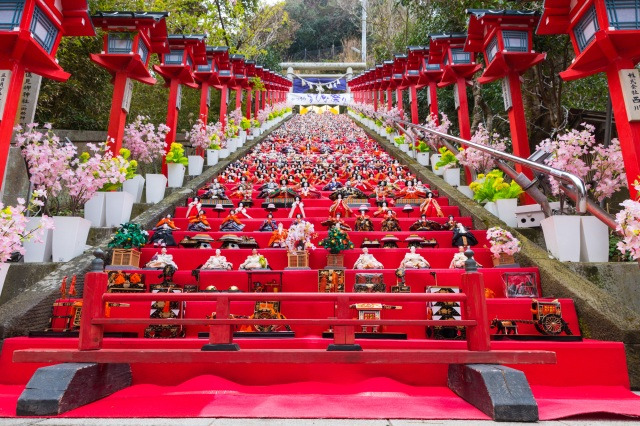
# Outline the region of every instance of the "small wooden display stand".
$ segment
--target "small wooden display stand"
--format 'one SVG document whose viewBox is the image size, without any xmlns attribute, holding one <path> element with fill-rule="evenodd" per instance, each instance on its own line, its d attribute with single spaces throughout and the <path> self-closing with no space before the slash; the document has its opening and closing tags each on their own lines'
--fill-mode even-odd
<svg viewBox="0 0 640 426">
<path fill-rule="evenodd" d="M 294 253 L 289 252 L 287 253 L 288 257 L 288 267 L 284 269 L 290 270 L 292 269 L 299 270 L 303 269 L 306 270 L 310 269 L 309 264 L 309 254 L 306 250 L 304 251 L 298 251 Z"/>
<path fill-rule="evenodd" d="M 112 260 L 111 264 L 107 269 L 122 269 L 139 268 L 140 258 L 141 251 L 135 249 L 113 249 Z"/>
<path fill-rule="evenodd" d="M 326 269 L 345 269 L 344 264 L 344 256 L 341 254 L 328 254 L 327 257 L 327 264 Z"/>
<path fill-rule="evenodd" d="M 515 265 L 515 260 L 513 255 L 508 255 L 501 253 L 499 258 L 492 256 L 492 259 L 494 267 L 504 266 L 508 265 L 510 266 Z"/>
</svg>

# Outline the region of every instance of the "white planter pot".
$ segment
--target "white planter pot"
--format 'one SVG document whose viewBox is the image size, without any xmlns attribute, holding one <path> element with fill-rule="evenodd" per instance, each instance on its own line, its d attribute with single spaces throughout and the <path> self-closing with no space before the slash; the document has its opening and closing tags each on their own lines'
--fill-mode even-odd
<svg viewBox="0 0 640 426">
<path fill-rule="evenodd" d="M 429 165 L 429 161 L 430 155 L 428 152 L 418 152 L 416 158 L 418 163 L 424 166 L 428 166 Z"/>
<path fill-rule="evenodd" d="M 496 216 L 498 216 L 498 212 L 497 207 L 495 202 L 487 202 L 484 206 L 485 210 Z"/>
<path fill-rule="evenodd" d="M 409 157 L 414 158 L 415 160 L 416 156 L 416 151 L 414 150 L 409 150 L 408 153 Z"/>
<path fill-rule="evenodd" d="M 167 185 L 167 178 L 162 174 L 146 174 L 146 202 L 153 204 L 160 202 L 164 197 L 165 192 Z"/>
<path fill-rule="evenodd" d="M 403 144 L 397 145 L 400 149 L 401 151 L 406 153 L 407 152 L 409 151 L 409 147 L 408 144 L 404 143 Z"/>
<path fill-rule="evenodd" d="M 455 187 L 460 186 L 460 168 L 448 168 L 443 171 L 443 177 L 446 182 Z"/>
<path fill-rule="evenodd" d="M 540 222 L 541 224 L 547 249 L 555 258 L 561 261 L 580 262 L 580 238 L 581 220 L 580 216 L 564 215 L 557 215 L 546 218 Z"/>
<path fill-rule="evenodd" d="M 24 261 L 25 263 L 46 262 L 50 262 L 52 255 L 52 245 L 53 229 L 48 229 L 43 231 L 36 231 L 36 233 L 43 232 L 43 236 L 39 239 L 43 242 L 35 242 L 32 238 L 32 241 L 25 241 L 22 246 L 25 248 Z M 30 217 L 27 221 L 26 230 L 30 231 L 40 226 L 41 218 L 37 217 Z"/>
<path fill-rule="evenodd" d="M 168 181 L 168 187 L 174 188 L 178 188 L 182 187 L 185 173 L 186 169 L 184 165 L 177 163 L 167 163 Z"/>
<path fill-rule="evenodd" d="M 231 138 L 227 140 L 227 148 L 230 152 L 231 153 L 235 152 L 237 149 L 237 139 L 235 138 Z"/>
<path fill-rule="evenodd" d="M 6 278 L 10 265 L 9 263 L 0 263 L 0 297 L 2 294 L 2 292 Z"/>
<path fill-rule="evenodd" d="M 431 157 L 431 167 L 433 172 L 437 175 L 442 176 L 444 173 L 444 169 L 440 168 L 436 170 L 435 166 L 438 161 L 440 161 L 441 155 L 442 154 L 433 154 Z"/>
<path fill-rule="evenodd" d="M 246 143 L 247 137 L 247 131 L 243 130 L 240 130 L 239 132 L 240 144 L 241 146 L 245 144 L 243 143 Z"/>
<path fill-rule="evenodd" d="M 131 218 L 131 214 L 134 201 L 134 197 L 127 192 L 110 192 L 105 193 L 106 207 L 106 227 L 117 227 L 124 223 L 128 222 Z"/>
<path fill-rule="evenodd" d="M 594 216 L 581 216 L 580 262 L 608 262 L 609 254 L 609 229 L 604 223 Z"/>
<path fill-rule="evenodd" d="M 145 180 L 141 175 L 136 175 L 131 179 L 126 180 L 123 184 L 123 191 L 127 192 L 133 195 L 135 203 L 140 203 L 141 201 Z"/>
<path fill-rule="evenodd" d="M 207 165 L 209 166 L 213 166 L 217 164 L 218 162 L 218 150 L 216 150 L 208 149 L 207 151 L 206 149 L 207 157 Z"/>
<path fill-rule="evenodd" d="M 204 158 L 198 155 L 194 156 L 188 156 L 188 172 L 190 176 L 197 176 L 201 174 L 203 170 L 204 162 Z"/>
<path fill-rule="evenodd" d="M 458 186 L 458 190 L 464 195 L 469 198 L 473 199 L 474 194 L 472 190 L 468 187 L 470 186 Z"/>
<path fill-rule="evenodd" d="M 90 221 L 92 227 L 105 227 L 105 218 L 106 214 L 105 205 L 105 192 L 98 191 L 93 195 L 91 199 L 86 202 L 84 208 L 84 218 Z"/>
<path fill-rule="evenodd" d="M 86 248 L 86 243 L 91 225 L 91 221 L 78 217 L 67 217 L 53 216 L 55 229 L 53 231 L 52 256 L 54 262 L 66 262 L 82 254 Z"/>
<path fill-rule="evenodd" d="M 496 201 L 497 208 L 498 212 L 498 217 L 507 225 L 514 228 L 517 224 L 516 215 L 516 211 L 518 199 L 514 198 L 512 199 L 500 199 Z"/>
<path fill-rule="evenodd" d="M 260 136 L 260 130 L 261 129 L 253 127 L 255 128 L 252 129 L 252 137 L 254 138 Z"/>
<path fill-rule="evenodd" d="M 227 148 L 223 148 L 219 150 L 218 149 L 218 153 L 219 159 L 223 159 L 229 157 L 230 153 L 229 149 Z"/>
</svg>

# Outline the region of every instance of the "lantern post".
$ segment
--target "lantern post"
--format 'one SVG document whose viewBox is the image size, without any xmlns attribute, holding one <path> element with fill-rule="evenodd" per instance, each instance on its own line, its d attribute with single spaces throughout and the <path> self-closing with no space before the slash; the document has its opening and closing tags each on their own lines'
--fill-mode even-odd
<svg viewBox="0 0 640 426">
<path fill-rule="evenodd" d="M 218 66 L 218 85 L 215 86 L 220 90 L 221 95 L 220 100 L 219 119 L 223 129 L 224 130 L 226 126 L 226 118 L 229 99 L 229 88 L 234 85 L 234 71 L 228 47 L 224 46 L 214 47 L 216 58 L 216 62 Z"/>
<path fill-rule="evenodd" d="M 169 87 L 169 95 L 166 124 L 169 128 L 166 138 L 166 152 L 170 151 L 170 144 L 174 142 L 176 137 L 178 117 L 181 104 L 182 85 L 193 88 L 199 88 L 193 76 L 194 66 L 207 64 L 205 35 L 168 35 L 169 51 L 163 54 L 160 65 L 154 65 L 154 70 L 165 79 L 165 87 Z M 163 159 L 162 171 L 167 177 L 167 169 L 166 160 Z"/>
<path fill-rule="evenodd" d="M 134 80 L 146 84 L 153 85 L 157 81 L 149 74 L 148 65 L 152 53 L 160 54 L 168 52 L 167 31 L 165 18 L 170 14 L 166 12 L 126 12 L 97 12 L 92 18 L 94 26 L 101 28 L 104 32 L 103 39 L 103 49 L 101 53 L 90 55 L 92 61 L 106 69 L 111 74 L 114 87 L 112 99 L 107 137 L 114 142 L 108 145 L 114 156 L 119 154 L 124 134 L 124 130 L 132 96 Z"/>
<path fill-rule="evenodd" d="M 245 108 L 245 117 L 250 120 L 251 118 L 252 100 L 252 96 L 253 88 L 250 79 L 256 76 L 256 65 L 255 61 L 248 60 L 245 61 L 246 73 L 247 78 L 246 81 L 246 88 L 247 96 Z"/>
<path fill-rule="evenodd" d="M 261 100 L 261 96 L 264 96 L 261 90 L 255 89 L 255 87 L 254 86 L 255 92 L 255 104 L 254 115 L 256 119 L 260 110 Z M 256 75 L 260 80 L 262 83 L 263 74 L 264 76 L 264 69 L 261 65 L 256 65 L 255 69 Z"/>
<path fill-rule="evenodd" d="M 533 29 L 538 22 L 539 16 L 537 12 L 517 11 L 502 10 L 498 11 L 479 9 L 471 9 L 467 11 L 470 15 L 465 50 L 476 53 L 480 52 L 484 53 L 486 67 L 482 75 L 477 81 L 481 84 L 485 84 L 502 79 L 502 85 L 504 106 L 509 118 L 513 151 L 514 155 L 524 158 L 529 158 L 530 154 L 527 126 L 521 89 L 520 76 L 530 68 L 543 61 L 547 55 L 533 51 L 532 39 Z M 531 179 L 533 175 L 530 169 L 524 169 L 518 164 L 516 170 L 523 173 Z M 530 204 L 536 201 L 526 196 L 526 203 Z"/>
<path fill-rule="evenodd" d="M 411 120 L 413 124 L 418 124 L 419 120 L 417 92 L 423 64 L 423 59 L 425 55 L 428 55 L 428 48 L 417 46 L 409 46 L 407 49 L 406 62 L 404 76 L 404 80 L 409 88 L 410 92 L 410 100 Z"/>
<path fill-rule="evenodd" d="M 95 36 L 95 31 L 88 14 L 87 2 L 82 0 L 65 2 L 49 0 L 7 0 L 0 3 L 0 187 L 4 185 L 4 178 L 13 130 L 22 94 L 22 89 L 25 73 L 30 72 L 57 81 L 65 81 L 71 76 L 59 66 L 55 57 L 62 36 Z"/>
<path fill-rule="evenodd" d="M 640 58 L 640 3 L 636 1 L 610 0 L 576 0 L 572 1 L 546 0 L 537 30 L 538 35 L 569 34 L 576 55 L 570 66 L 559 75 L 568 81 L 587 77 L 601 72 L 606 73 L 615 121 L 621 148 L 631 198 L 638 196 L 632 183 L 640 176 L 640 73 L 636 67 Z"/>
<path fill-rule="evenodd" d="M 393 61 L 388 60 L 383 62 L 382 71 L 382 82 L 381 84 L 382 92 L 386 94 L 386 106 L 387 110 L 391 110 L 393 107 L 393 100 L 392 93 L 394 86 L 392 83 L 391 77 L 392 73 Z"/>
<path fill-rule="evenodd" d="M 475 62 L 475 53 L 463 51 L 466 39 L 466 34 L 462 33 L 455 33 L 451 34 L 431 34 L 430 53 L 429 63 L 434 64 L 442 64 L 442 77 L 437 87 L 444 87 L 455 84 L 454 91 L 455 104 L 458 111 L 458 121 L 460 132 L 460 138 L 468 140 L 471 138 L 470 120 L 467 93 L 466 89 L 468 80 L 482 67 Z M 465 167 L 465 172 L 466 182 L 469 183 L 473 181 L 471 173 L 468 167 Z"/>
<path fill-rule="evenodd" d="M 242 96 L 243 89 L 247 81 L 246 71 L 245 64 L 244 55 L 229 55 L 233 66 L 234 76 L 234 87 L 236 95 L 235 98 L 235 109 L 241 108 Z M 236 123 L 238 125 L 240 124 Z"/>
<path fill-rule="evenodd" d="M 396 106 L 402 111 L 404 110 L 403 99 L 403 90 L 407 87 L 407 83 L 405 80 L 405 73 L 407 62 L 407 54 L 395 54 L 392 69 L 392 74 L 391 78 L 396 90 Z"/>
<path fill-rule="evenodd" d="M 199 117 L 205 126 L 208 122 L 208 118 L 211 98 L 211 87 L 217 87 L 220 83 L 218 76 L 218 69 L 216 47 L 208 46 L 206 48 L 206 57 L 207 63 L 199 65 L 196 68 L 194 74 L 196 81 L 200 83 L 200 102 Z"/>
</svg>

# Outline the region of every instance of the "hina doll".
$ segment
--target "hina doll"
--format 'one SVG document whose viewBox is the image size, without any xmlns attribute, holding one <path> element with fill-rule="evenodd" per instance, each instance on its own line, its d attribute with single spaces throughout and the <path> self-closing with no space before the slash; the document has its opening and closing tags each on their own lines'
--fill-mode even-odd
<svg viewBox="0 0 640 426">
<path fill-rule="evenodd" d="M 149 243 L 153 243 L 154 247 L 161 246 L 163 247 L 168 246 L 175 246 L 177 245 L 173 236 L 172 231 L 180 229 L 176 227 L 171 215 L 167 215 L 167 216 L 159 221 L 153 229 L 154 233 L 150 238 Z"/>
<path fill-rule="evenodd" d="M 439 204 L 435 198 L 433 198 L 433 193 L 429 192 L 426 197 L 425 201 L 420 205 L 420 212 L 425 215 L 429 217 L 433 217 L 435 216 L 440 217 L 444 217 L 444 215 L 439 205 Z"/>
<path fill-rule="evenodd" d="M 370 215 L 366 214 L 369 209 L 367 205 L 362 205 L 359 209 L 360 214 L 357 217 L 355 223 L 355 231 L 374 231 L 372 220 L 371 222 Z"/>
<path fill-rule="evenodd" d="M 235 210 L 232 209 L 229 214 L 220 225 L 220 231 L 229 232 L 239 232 L 243 230 L 245 226 L 238 218 Z"/>
<path fill-rule="evenodd" d="M 177 270 L 178 269 L 177 265 L 174 261 L 172 255 L 167 253 L 167 249 L 163 247 L 160 253 L 156 253 L 145 266 L 148 268 L 159 268 L 161 269 L 167 266 L 171 266 Z"/>
<path fill-rule="evenodd" d="M 422 256 L 416 252 L 416 247 L 412 246 L 409 253 L 407 253 L 401 262 L 399 268 L 412 269 L 426 269 L 430 268 L 428 261 Z"/>
<path fill-rule="evenodd" d="M 318 192 L 312 189 L 307 181 L 305 181 L 301 183 L 299 194 L 301 198 L 320 198 L 321 194 Z"/>
<path fill-rule="evenodd" d="M 363 248 L 363 252 L 358 258 L 354 264 L 353 269 L 384 269 L 384 265 L 380 262 L 371 254 L 370 255 L 367 247 Z"/>
<path fill-rule="evenodd" d="M 396 193 L 395 198 L 397 199 L 401 198 L 410 199 L 415 199 L 427 197 L 425 193 L 418 190 L 414 185 L 413 181 L 408 180 L 410 181 L 406 181 L 406 187 Z"/>
<path fill-rule="evenodd" d="M 400 227 L 399 222 L 395 216 L 395 212 L 388 210 L 386 214 L 385 218 L 382 222 L 381 230 L 387 232 L 401 231 Z"/>
<path fill-rule="evenodd" d="M 442 226 L 437 222 L 426 219 L 426 215 L 422 214 L 419 220 L 413 223 L 410 228 L 411 231 L 430 231 L 441 230 Z"/>
<path fill-rule="evenodd" d="M 386 202 L 382 202 L 382 203 L 378 209 L 373 213 L 374 217 L 378 217 L 379 216 L 385 217 L 387 214 L 387 212 L 391 211 L 394 216 L 395 212 L 388 207 Z"/>
<path fill-rule="evenodd" d="M 258 250 L 254 249 L 253 248 L 252 252 L 239 267 L 240 271 L 241 270 L 268 269 L 268 263 L 265 257 L 258 254 Z"/>
<path fill-rule="evenodd" d="M 346 224 L 342 218 L 340 213 L 336 213 L 335 217 L 330 217 L 326 220 L 321 223 L 321 225 L 325 226 L 328 228 L 330 228 L 337 225 L 338 226 L 344 231 L 351 231 L 351 228 Z"/>
<path fill-rule="evenodd" d="M 478 244 L 478 242 L 474 235 L 466 229 L 462 223 L 458 223 L 453 231 L 452 246 L 474 246 Z"/>
<path fill-rule="evenodd" d="M 232 263 L 228 262 L 225 256 L 221 256 L 221 250 L 216 248 L 215 255 L 210 257 L 207 261 L 200 269 L 213 270 L 231 270 L 233 267 Z"/>
<path fill-rule="evenodd" d="M 329 208 L 329 213 L 330 217 L 335 217 L 338 212 L 345 217 L 349 217 L 353 215 L 353 211 L 352 210 L 343 199 L 342 195 L 338 194 L 337 198 L 334 202 Z"/>
<path fill-rule="evenodd" d="M 285 243 L 288 235 L 288 231 L 284 228 L 282 223 L 279 223 L 277 229 L 273 231 L 270 239 L 268 243 L 268 247 L 279 248 L 283 248 L 286 246 Z"/>
<path fill-rule="evenodd" d="M 454 220 L 454 216 L 453 215 L 449 215 L 446 223 L 442 225 L 442 229 L 445 230 L 453 231 L 457 226 L 457 222 Z"/>
<path fill-rule="evenodd" d="M 277 225 L 275 220 L 273 219 L 273 215 L 272 213 L 268 213 L 267 220 L 266 218 L 260 226 L 258 230 L 262 232 L 272 232 L 277 229 Z"/>
<path fill-rule="evenodd" d="M 238 206 L 236 209 L 236 214 L 242 214 L 245 218 L 252 219 L 252 218 L 249 214 L 248 216 L 247 210 L 245 207 L 244 202 L 240 202 L 239 201 Z"/>
<path fill-rule="evenodd" d="M 304 208 L 304 204 L 301 199 L 300 196 L 296 195 L 290 211 L 288 217 L 291 218 L 295 215 L 297 210 L 303 219 L 305 216 Z"/>
<path fill-rule="evenodd" d="M 336 176 L 332 177 L 330 182 L 322 188 L 325 191 L 333 191 L 342 187 L 343 185 L 339 182 L 338 182 Z"/>
</svg>

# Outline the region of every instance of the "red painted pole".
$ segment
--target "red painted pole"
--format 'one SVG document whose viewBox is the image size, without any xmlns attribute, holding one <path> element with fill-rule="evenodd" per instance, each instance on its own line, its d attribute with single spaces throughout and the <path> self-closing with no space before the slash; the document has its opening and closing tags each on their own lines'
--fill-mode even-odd
<svg viewBox="0 0 640 426">
<path fill-rule="evenodd" d="M 257 117 L 260 109 L 260 103 L 261 93 L 260 91 L 256 91 L 255 96 L 255 104 L 254 117 L 258 118 Z"/>
<path fill-rule="evenodd" d="M 439 110 L 438 101 L 437 88 L 437 84 L 435 81 L 428 84 L 428 88 L 430 95 L 431 104 L 430 105 L 430 115 L 435 118 L 436 125 L 440 124 L 439 123 Z M 464 93 L 466 94 L 466 88 Z M 465 97 L 466 100 L 466 95 Z"/>
<path fill-rule="evenodd" d="M 378 111 L 378 103 L 379 99 L 378 90 L 374 90 L 374 96 L 373 100 L 374 104 L 374 111 Z"/>
<path fill-rule="evenodd" d="M 612 63 L 607 72 L 608 83 L 611 96 L 613 112 L 621 148 L 626 175 L 631 198 L 634 199 L 640 194 L 634 189 L 633 182 L 640 177 L 640 122 L 630 122 L 628 116 L 623 94 L 623 90 L 621 81 L 619 71 L 625 69 L 634 69 L 634 63 L 627 60 Z"/>
<path fill-rule="evenodd" d="M 167 113 L 166 125 L 169 127 L 169 131 L 166 136 L 166 143 L 165 152 L 169 152 L 171 143 L 175 142 L 176 135 L 177 131 L 176 131 L 178 119 L 179 111 L 177 107 L 177 103 L 180 83 L 178 79 L 171 79 Z M 165 176 L 168 176 L 166 162 L 163 158 L 162 171 Z"/>
<path fill-rule="evenodd" d="M 512 103 L 512 107 L 508 112 L 513 151 L 514 155 L 527 159 L 530 155 L 530 150 L 527 131 L 527 126 L 522 96 L 520 78 L 519 73 L 512 71 L 504 78 L 508 78 Z M 533 174 L 529 168 L 523 169 L 522 165 L 516 164 L 516 171 L 520 173 L 524 173 L 528 178 L 533 179 Z M 531 196 L 524 193 L 520 198 L 522 204 L 538 204 Z"/>
<path fill-rule="evenodd" d="M 122 107 L 124 97 L 127 83 L 127 73 L 123 71 L 117 71 L 114 80 L 114 89 L 112 99 L 107 137 L 109 140 L 113 138 L 114 142 L 108 145 L 110 150 L 114 156 L 118 156 L 122 146 L 122 142 L 124 134 L 124 130 L 126 122 L 127 113 Z"/>
<path fill-rule="evenodd" d="M 403 93 L 402 89 L 398 88 L 396 90 L 396 106 L 401 110 L 405 109 L 404 108 L 403 103 Z"/>
<path fill-rule="evenodd" d="M 393 107 L 392 90 L 391 88 L 387 88 L 386 91 L 387 110 L 391 110 Z"/>
<path fill-rule="evenodd" d="M 263 92 L 261 96 L 261 109 L 264 110 L 266 106 L 266 100 L 269 92 L 268 90 L 264 92 Z"/>
<path fill-rule="evenodd" d="M 209 335 L 209 344 L 227 344 L 233 342 L 233 324 L 227 325 L 211 325 Z M 229 317 L 230 311 L 230 300 L 226 297 L 221 297 L 217 299 L 216 306 L 216 319 L 225 319 Z"/>
<path fill-rule="evenodd" d="M 200 112 L 199 117 L 206 126 L 208 120 L 209 106 L 207 102 L 209 97 L 209 82 L 202 82 L 201 86 L 200 101 Z"/>
<path fill-rule="evenodd" d="M 415 85 L 411 85 L 410 87 L 411 101 L 411 115 L 412 123 L 415 124 L 419 124 L 418 102 L 417 97 L 417 90 Z"/>
<path fill-rule="evenodd" d="M 247 90 L 246 110 L 245 116 L 247 119 L 251 119 L 252 99 L 252 90 Z"/>
<path fill-rule="evenodd" d="M 103 325 L 96 325 L 91 323 L 94 318 L 103 318 L 105 305 L 102 300 L 102 296 L 107 291 L 108 275 L 104 272 L 90 272 L 85 275 L 85 280 L 83 290 L 83 299 L 82 312 L 78 345 L 80 351 L 93 350 L 97 350 L 102 347 L 103 335 Z"/>
<path fill-rule="evenodd" d="M 223 85 L 221 90 L 220 111 L 219 115 L 221 124 L 222 124 L 222 129 L 224 130 L 226 126 L 227 103 L 228 99 L 228 89 L 227 85 Z"/>
<path fill-rule="evenodd" d="M 235 109 L 237 109 L 241 108 L 242 98 L 242 88 L 238 88 L 237 87 L 236 92 Z M 239 124 L 238 122 L 237 124 Z"/>
<path fill-rule="evenodd" d="M 4 192 L 4 176 L 7 165 L 11 140 L 19 103 L 22 92 L 22 87 L 24 79 L 25 69 L 24 65 L 15 61 L 8 68 L 12 73 L 11 78 L 8 84 L 4 111 L 0 123 L 0 185 Z"/>
<path fill-rule="evenodd" d="M 465 307 L 466 319 L 476 320 L 478 325 L 467 327 L 467 342 L 468 350 L 473 351 L 491 351 L 489 328 L 489 324 L 485 296 L 483 276 L 480 272 L 465 272 L 462 276 L 462 286 L 469 299 L 464 303 Z"/>
<path fill-rule="evenodd" d="M 458 119 L 460 135 L 461 139 L 471 140 L 471 134 L 469 112 L 468 102 L 466 88 L 466 79 L 463 77 L 458 77 L 454 90 L 458 91 L 459 106 L 458 111 Z M 466 181 L 467 185 L 473 181 L 470 169 L 468 167 L 464 167 Z"/>
</svg>

